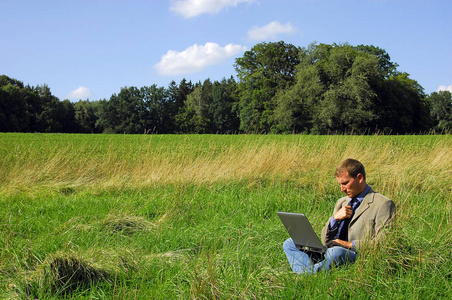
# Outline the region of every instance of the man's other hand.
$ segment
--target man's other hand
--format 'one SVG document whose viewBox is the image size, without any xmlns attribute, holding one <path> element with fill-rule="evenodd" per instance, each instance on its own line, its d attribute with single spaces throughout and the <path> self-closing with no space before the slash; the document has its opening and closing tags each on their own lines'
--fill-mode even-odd
<svg viewBox="0 0 452 300">
<path fill-rule="evenodd" d="M 342 240 L 338 239 L 334 239 L 336 240 L 329 241 L 327 246 L 329 247 L 336 246 L 340 246 L 349 249 L 351 249 L 353 246 L 352 242 Z"/>
</svg>

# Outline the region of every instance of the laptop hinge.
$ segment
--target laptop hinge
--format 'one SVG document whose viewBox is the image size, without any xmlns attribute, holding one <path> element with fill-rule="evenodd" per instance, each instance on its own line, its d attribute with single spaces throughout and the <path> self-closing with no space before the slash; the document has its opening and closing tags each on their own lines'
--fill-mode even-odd
<svg viewBox="0 0 452 300">
<path fill-rule="evenodd" d="M 297 248 L 301 251 L 310 251 L 314 252 L 323 253 L 325 252 L 325 249 L 323 248 L 319 248 L 306 246 L 296 245 Z"/>
</svg>

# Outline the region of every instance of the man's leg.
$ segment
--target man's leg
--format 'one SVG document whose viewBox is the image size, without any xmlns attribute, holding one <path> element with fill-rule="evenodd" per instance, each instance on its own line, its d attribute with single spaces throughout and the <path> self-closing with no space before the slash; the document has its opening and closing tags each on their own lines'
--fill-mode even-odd
<svg viewBox="0 0 452 300">
<path fill-rule="evenodd" d="M 294 272 L 299 274 L 312 273 L 314 265 L 307 254 L 304 252 L 299 250 L 295 245 L 292 239 L 290 238 L 283 243 L 283 248 L 288 260 L 291 267 Z"/>
<path fill-rule="evenodd" d="M 348 263 L 354 263 L 356 260 L 358 255 L 354 252 L 342 247 L 337 246 L 333 247 L 327 249 L 324 260 L 314 265 L 307 254 L 304 252 L 297 249 L 291 238 L 289 238 L 284 242 L 283 247 L 285 253 L 292 269 L 295 273 L 302 274 L 314 274 L 321 270 L 326 271 L 332 268 L 332 266 L 339 266 Z"/>
<path fill-rule="evenodd" d="M 326 271 L 330 270 L 333 266 L 337 267 L 349 263 L 354 263 L 358 256 L 358 254 L 345 248 L 338 246 L 333 246 L 335 247 L 328 248 L 325 254 L 325 259 L 314 266 L 314 273 L 315 273 L 321 270 Z"/>
</svg>

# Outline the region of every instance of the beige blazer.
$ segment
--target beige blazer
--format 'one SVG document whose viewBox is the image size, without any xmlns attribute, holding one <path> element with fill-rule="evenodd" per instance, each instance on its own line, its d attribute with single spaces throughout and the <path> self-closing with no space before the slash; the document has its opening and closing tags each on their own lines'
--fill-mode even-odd
<svg viewBox="0 0 452 300">
<path fill-rule="evenodd" d="M 372 187 L 356 211 L 349 225 L 348 234 L 349 241 L 355 241 L 355 249 L 359 250 L 363 244 L 375 238 L 380 232 L 393 218 L 396 212 L 396 208 L 394 202 L 388 198 L 372 190 Z M 338 228 L 329 231 L 329 220 L 324 228 L 323 228 L 321 237 L 324 244 L 335 238 Z M 337 201 L 333 214 L 337 212 L 341 207 L 348 205 L 350 199 L 347 197 L 343 197 Z"/>
</svg>

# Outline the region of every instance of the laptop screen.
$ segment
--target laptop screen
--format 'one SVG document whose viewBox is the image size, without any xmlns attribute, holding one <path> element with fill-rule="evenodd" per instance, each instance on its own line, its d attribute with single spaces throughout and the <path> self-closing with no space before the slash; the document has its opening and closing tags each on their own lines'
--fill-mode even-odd
<svg viewBox="0 0 452 300">
<path fill-rule="evenodd" d="M 302 250 L 309 250 L 323 253 L 325 248 L 318 237 L 307 218 L 304 214 L 296 213 L 282 212 L 278 212 L 278 216 L 279 216 L 287 231 L 297 247 Z"/>
</svg>

